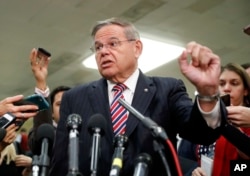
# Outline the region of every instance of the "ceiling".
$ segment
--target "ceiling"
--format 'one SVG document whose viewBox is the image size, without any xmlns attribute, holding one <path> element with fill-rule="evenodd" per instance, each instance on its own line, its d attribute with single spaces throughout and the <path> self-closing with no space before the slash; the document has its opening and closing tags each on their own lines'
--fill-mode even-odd
<svg viewBox="0 0 250 176">
<path fill-rule="evenodd" d="M 222 64 L 233 62 L 243 63 L 249 61 L 250 55 L 250 37 L 243 32 L 243 28 L 250 23 L 250 0 L 244 0 L 239 1 L 233 0 L 132 0 L 44 0 L 40 1 L 36 0 L 9 0 L 0 2 L 0 45 L 1 67 L 0 71 L 1 89 L 0 99 L 18 94 L 23 94 L 26 96 L 34 92 L 35 81 L 32 74 L 29 62 L 29 53 L 33 47 L 43 47 L 52 53 L 52 58 L 49 67 L 49 72 L 48 83 L 51 89 L 60 85 L 66 85 L 73 86 L 91 81 L 100 78 L 99 74 L 97 70 L 88 69 L 83 67 L 81 63 L 83 59 L 91 54 L 89 48 L 91 44 L 90 31 L 95 22 L 101 20 L 111 17 L 116 16 L 122 17 L 133 22 L 143 36 L 179 45 L 184 46 L 190 41 L 196 41 L 209 47 L 222 58 Z M 169 76 L 183 79 L 187 86 L 192 97 L 194 89 L 179 72 L 177 59 L 164 65 L 159 68 L 147 73 L 148 75 Z M 152 58 L 152 61 L 157 58 Z"/>
</svg>

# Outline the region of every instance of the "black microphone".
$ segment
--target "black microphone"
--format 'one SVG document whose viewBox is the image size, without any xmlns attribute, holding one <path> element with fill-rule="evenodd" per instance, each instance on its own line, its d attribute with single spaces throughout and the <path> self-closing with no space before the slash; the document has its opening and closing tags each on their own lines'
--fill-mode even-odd
<svg viewBox="0 0 250 176">
<path fill-rule="evenodd" d="M 0 142 L 3 140 L 6 135 L 7 132 L 6 131 L 4 128 L 0 128 Z"/>
<path fill-rule="evenodd" d="M 79 144 L 79 137 L 78 139 L 79 132 L 81 128 L 82 120 L 81 116 L 77 114 L 70 114 L 67 119 L 66 126 L 69 131 L 69 142 L 68 151 L 69 161 L 68 176 L 72 176 L 81 175 L 80 171 L 79 173 L 78 162 Z"/>
<path fill-rule="evenodd" d="M 92 138 L 92 142 L 91 159 L 91 163 L 90 168 L 91 172 L 91 176 L 95 176 L 97 175 L 98 165 L 99 156 L 100 148 L 100 142 L 101 136 L 105 135 L 107 123 L 106 120 L 102 114 L 93 114 L 95 115 L 91 116 L 89 121 L 88 122 L 88 129 L 89 133 L 93 136 Z"/>
<path fill-rule="evenodd" d="M 114 140 L 115 150 L 113 156 L 113 160 L 110 173 L 110 176 L 119 176 L 122 168 L 123 162 L 123 153 L 127 145 L 128 139 L 128 137 L 127 136 L 123 134 L 116 135 Z"/>
<path fill-rule="evenodd" d="M 152 132 L 154 136 L 162 138 L 164 141 L 168 139 L 167 135 L 164 129 L 158 125 L 153 120 L 149 118 L 144 116 L 140 113 L 128 103 L 124 100 L 120 98 L 118 101 L 121 103 L 122 107 L 123 106 L 137 118 L 141 121 L 144 126 L 148 128 Z"/>
<path fill-rule="evenodd" d="M 50 164 L 50 159 L 49 155 L 51 154 L 55 135 L 54 128 L 51 124 L 46 123 L 41 125 L 37 128 L 36 136 L 36 140 L 39 145 L 36 146 L 41 146 L 40 155 L 41 156 L 36 156 L 36 154 L 33 158 L 33 171 L 39 173 L 39 166 L 42 167 L 41 173 L 40 176 L 47 176 L 48 174 L 48 168 Z M 35 174 L 33 173 L 33 175 L 37 175 Z"/>
<path fill-rule="evenodd" d="M 149 168 L 152 163 L 152 160 L 150 155 L 146 153 L 142 153 L 138 155 L 135 160 L 135 168 L 133 176 L 147 176 L 149 171 Z"/>
</svg>

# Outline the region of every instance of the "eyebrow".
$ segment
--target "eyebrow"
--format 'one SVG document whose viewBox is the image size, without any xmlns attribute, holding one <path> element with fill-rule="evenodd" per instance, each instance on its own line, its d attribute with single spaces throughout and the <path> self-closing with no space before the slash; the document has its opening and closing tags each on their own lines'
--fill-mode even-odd
<svg viewBox="0 0 250 176">
<path fill-rule="evenodd" d="M 107 40 L 115 40 L 113 39 L 118 40 L 120 40 L 116 37 L 112 37 Z M 95 41 L 96 42 L 93 44 L 99 43 L 103 43 L 99 41 Z"/>
</svg>

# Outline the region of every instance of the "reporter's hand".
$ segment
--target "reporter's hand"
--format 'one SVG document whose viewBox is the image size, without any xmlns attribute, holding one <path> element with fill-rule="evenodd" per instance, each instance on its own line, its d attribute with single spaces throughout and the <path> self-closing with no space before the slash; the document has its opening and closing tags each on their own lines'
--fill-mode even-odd
<svg viewBox="0 0 250 176">
<path fill-rule="evenodd" d="M 6 147 L 15 141 L 17 133 L 16 134 L 16 130 L 19 128 L 14 124 L 12 124 L 6 128 L 6 134 L 4 138 L 0 143 L 0 152 Z"/>
<path fill-rule="evenodd" d="M 197 168 L 193 170 L 192 175 L 193 176 L 207 176 L 203 169 L 201 167 L 197 167 Z"/>
<path fill-rule="evenodd" d="M 250 113 L 250 109 L 249 107 L 241 106 L 230 106 L 226 107 L 227 109 L 228 114 L 228 118 L 229 122 L 235 126 L 240 127 L 250 127 L 250 117 L 249 119 Z"/>
<path fill-rule="evenodd" d="M 33 117 L 38 113 L 36 112 L 25 112 L 28 111 L 37 111 L 38 109 L 39 108 L 35 105 L 27 105 L 15 106 L 13 103 L 18 101 L 24 98 L 24 96 L 22 95 L 15 95 L 17 96 L 9 97 L 5 98 L 4 100 L 0 101 L 0 116 L 1 116 L 8 112 L 12 113 L 12 114 L 18 118 L 22 119 L 26 119 L 32 117 Z"/>
<path fill-rule="evenodd" d="M 15 159 L 15 162 L 16 166 L 20 166 L 29 167 L 32 165 L 32 158 L 28 156 L 24 155 L 17 155 Z"/>
<path fill-rule="evenodd" d="M 48 74 L 48 67 L 50 58 L 46 59 L 44 58 L 41 60 L 37 60 L 37 56 L 38 52 L 36 48 L 31 49 L 30 58 L 31 67 L 33 74 L 36 80 L 36 87 L 40 89 L 41 90 L 45 90 L 47 88 L 47 84 L 46 82 Z"/>
</svg>

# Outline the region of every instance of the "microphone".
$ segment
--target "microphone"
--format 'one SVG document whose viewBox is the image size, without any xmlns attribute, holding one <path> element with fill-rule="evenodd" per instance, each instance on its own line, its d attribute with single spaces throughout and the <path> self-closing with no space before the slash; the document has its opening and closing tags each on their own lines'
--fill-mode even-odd
<svg viewBox="0 0 250 176">
<path fill-rule="evenodd" d="M 40 125 L 37 129 L 36 137 L 36 141 L 41 145 L 37 145 L 37 146 L 41 146 L 40 152 L 41 150 L 41 152 L 39 157 L 35 155 L 33 158 L 33 166 L 32 170 L 38 173 L 33 173 L 33 175 L 37 175 L 35 174 L 39 173 L 39 166 L 43 167 L 42 168 L 40 176 L 46 176 L 48 175 L 48 171 L 47 168 L 48 168 L 50 163 L 50 159 L 49 155 L 51 154 L 54 140 L 54 135 L 55 137 L 54 131 L 54 127 L 51 125 L 47 123 Z"/>
<path fill-rule="evenodd" d="M 103 116 L 102 114 L 94 114 L 90 119 L 88 122 L 88 129 L 89 133 L 93 136 L 92 139 L 92 143 L 91 160 L 91 164 L 90 168 L 91 172 L 91 176 L 95 176 L 97 175 L 98 163 L 99 157 L 100 141 L 101 135 L 102 137 L 105 133 L 107 124 L 106 120 Z"/>
<path fill-rule="evenodd" d="M 123 151 L 124 151 L 128 141 L 128 137 L 127 136 L 123 134 L 120 134 L 116 136 L 115 137 L 114 141 L 115 149 L 113 156 L 113 160 L 110 173 L 110 176 L 119 176 L 120 172 L 122 168 L 123 162 Z"/>
<path fill-rule="evenodd" d="M 77 114 L 70 114 L 67 119 L 66 126 L 69 132 L 69 144 L 68 149 L 69 163 L 69 167 L 68 176 L 72 176 L 81 175 L 79 172 L 78 163 L 79 143 L 79 139 L 78 138 L 79 132 L 81 128 L 82 120 L 81 116 Z"/>
<path fill-rule="evenodd" d="M 140 153 L 142 154 L 139 154 L 135 160 L 135 168 L 133 176 L 147 176 L 148 174 L 150 164 L 151 166 L 152 161 L 151 156 L 149 154 L 145 153 Z"/>
<path fill-rule="evenodd" d="M 0 142 L 3 140 L 6 135 L 7 132 L 6 131 L 4 128 L 0 128 Z"/>
<path fill-rule="evenodd" d="M 147 117 L 145 117 L 134 108 L 127 102 L 124 100 L 120 98 L 118 101 L 119 101 L 119 103 L 123 106 L 137 118 L 141 121 L 144 126 L 150 130 L 151 130 L 154 136 L 162 138 L 164 141 L 168 139 L 167 135 L 163 128 L 157 125 L 156 122 L 155 122 L 151 119 Z"/>
</svg>

